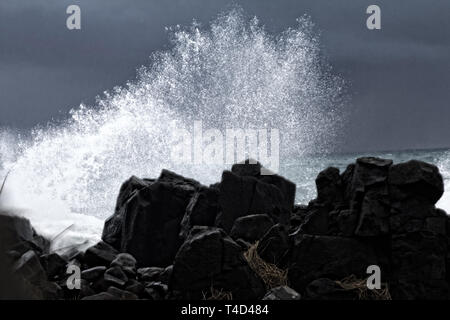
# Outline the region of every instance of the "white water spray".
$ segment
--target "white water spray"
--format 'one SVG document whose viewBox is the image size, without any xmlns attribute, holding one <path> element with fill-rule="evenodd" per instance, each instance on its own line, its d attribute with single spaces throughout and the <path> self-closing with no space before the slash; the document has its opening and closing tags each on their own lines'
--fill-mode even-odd
<svg viewBox="0 0 450 320">
<path fill-rule="evenodd" d="M 161 169 L 167 168 L 209 184 L 218 180 L 223 166 L 202 167 L 175 165 L 170 161 L 170 147 L 175 129 L 181 127 L 190 128 L 197 119 L 210 128 L 258 128 L 279 129 L 281 134 L 281 158 L 313 151 L 324 152 L 340 121 L 339 112 L 339 98 L 342 92 L 342 81 L 331 73 L 330 68 L 321 62 L 318 40 L 313 31 L 313 25 L 308 17 L 299 19 L 296 26 L 276 36 L 269 35 L 255 18 L 248 20 L 240 10 L 234 10 L 220 16 L 205 29 L 194 22 L 189 28 L 174 28 L 170 30 L 172 49 L 154 54 L 150 65 L 140 69 L 136 80 L 105 94 L 94 106 L 81 106 L 71 112 L 71 118 L 62 124 L 34 130 L 31 139 L 1 139 L 1 162 L 5 170 L 11 170 L 2 200 L 4 206 L 24 208 L 28 216 L 41 232 L 49 236 L 55 235 L 69 225 L 76 224 L 68 231 L 73 241 L 73 236 L 97 240 L 101 232 L 104 218 L 112 214 L 120 184 L 132 175 L 144 177 L 157 177 Z"/>
</svg>

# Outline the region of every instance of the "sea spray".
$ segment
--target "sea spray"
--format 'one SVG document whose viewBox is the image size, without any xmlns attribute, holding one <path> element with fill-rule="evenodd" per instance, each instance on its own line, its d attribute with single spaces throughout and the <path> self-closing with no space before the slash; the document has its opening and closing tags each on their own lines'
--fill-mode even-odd
<svg viewBox="0 0 450 320">
<path fill-rule="evenodd" d="M 320 53 L 319 42 L 310 19 L 306 17 L 299 18 L 296 26 L 276 35 L 269 34 L 256 18 L 249 18 L 238 8 L 217 17 L 209 26 L 203 27 L 194 22 L 190 27 L 169 28 L 172 49 L 152 54 L 150 65 L 139 68 L 137 79 L 103 94 L 94 106 L 82 106 L 71 111 L 70 118 L 63 123 L 33 130 L 31 138 L 18 141 L 18 151 L 2 150 L 3 170 L 11 170 L 6 189 L 8 206 L 24 208 L 32 222 L 48 235 L 55 235 L 70 225 L 75 224 L 68 232 L 71 236 L 86 237 L 93 240 L 98 239 L 104 218 L 112 214 L 120 184 L 132 175 L 143 177 L 157 177 L 162 168 L 167 168 L 209 184 L 218 180 L 225 164 L 208 165 L 174 164 L 170 158 L 170 148 L 174 141 L 174 132 L 181 128 L 191 130 L 194 122 L 200 120 L 208 128 L 223 130 L 227 128 L 280 130 L 280 161 L 307 153 L 328 151 L 334 136 L 339 130 L 342 118 L 340 109 L 343 81 L 332 73 L 331 67 L 324 63 Z M 9 152 L 14 152 L 14 157 L 3 158 Z"/>
</svg>

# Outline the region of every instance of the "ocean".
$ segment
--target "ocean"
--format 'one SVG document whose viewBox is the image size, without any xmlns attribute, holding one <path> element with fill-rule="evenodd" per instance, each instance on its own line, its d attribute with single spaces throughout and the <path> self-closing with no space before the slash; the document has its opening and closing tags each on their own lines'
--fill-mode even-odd
<svg viewBox="0 0 450 320">
<path fill-rule="evenodd" d="M 354 163 L 356 159 L 360 157 L 371 156 L 392 160 L 396 163 L 404 162 L 413 159 L 431 163 L 437 166 L 444 179 L 445 193 L 436 205 L 450 213 L 450 149 L 429 149 L 427 150 L 413 150 L 395 151 L 373 152 L 361 152 L 324 155 L 323 156 L 317 155 L 304 156 L 281 167 L 280 174 L 295 182 L 297 187 L 296 194 L 296 202 L 302 204 L 306 204 L 316 196 L 315 179 L 318 173 L 328 167 L 332 166 L 337 168 L 342 172 L 350 163 Z"/>
<path fill-rule="evenodd" d="M 195 23 L 190 26 L 171 29 L 170 48 L 165 51 L 152 53 L 151 64 L 138 68 L 136 78 L 99 96 L 95 105 L 74 107 L 64 120 L 49 123 L 25 132 L 0 127 L 0 177 L 8 176 L 0 200 L 0 210 L 8 210 L 28 217 L 39 232 L 51 239 L 57 237 L 53 244 L 54 250 L 75 243 L 90 244 L 100 239 L 104 219 L 112 214 L 120 185 L 131 176 L 154 178 L 165 168 L 207 184 L 219 181 L 222 170 L 230 167 L 222 164 L 204 166 L 172 161 L 170 147 L 181 132 L 190 131 L 195 121 L 201 121 L 208 130 L 223 132 L 228 128 L 259 130 L 278 129 L 282 137 L 280 148 L 280 174 L 297 184 L 296 202 L 305 204 L 315 197 L 315 176 L 329 165 L 343 169 L 358 157 L 369 155 L 393 159 L 395 163 L 415 158 L 438 165 L 444 177 L 447 189 L 450 189 L 450 150 L 423 150 L 340 154 L 331 149 L 346 123 L 346 84 L 344 79 L 334 73 L 321 54 L 319 39 L 314 30 L 314 25 L 308 17 L 298 18 L 297 25 L 277 35 L 268 34 L 255 18 L 249 19 L 237 9 L 220 15 L 208 26 L 202 27 Z M 447 192 L 437 205 L 450 212 L 449 192 Z"/>
</svg>

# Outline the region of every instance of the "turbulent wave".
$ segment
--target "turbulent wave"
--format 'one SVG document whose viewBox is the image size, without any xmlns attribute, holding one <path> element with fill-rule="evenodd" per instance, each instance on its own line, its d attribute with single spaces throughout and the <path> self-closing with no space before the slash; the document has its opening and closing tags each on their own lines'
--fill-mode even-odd
<svg viewBox="0 0 450 320">
<path fill-rule="evenodd" d="M 3 205 L 24 208 L 28 216 L 48 234 L 53 234 L 74 223 L 72 234 L 84 233 L 93 239 L 97 238 L 104 218 L 112 213 L 116 197 L 121 183 L 130 176 L 156 177 L 162 168 L 168 168 L 208 183 L 216 181 L 224 165 L 220 163 L 214 166 L 173 163 L 170 156 L 170 147 L 176 138 L 174 134 L 180 128 L 191 130 L 194 121 L 201 120 L 206 128 L 279 129 L 281 134 L 280 161 L 291 155 L 328 151 L 331 138 L 335 136 L 342 119 L 340 110 L 343 82 L 321 58 L 319 42 L 310 19 L 306 17 L 298 18 L 297 25 L 277 35 L 269 34 L 256 18 L 248 18 L 241 10 L 237 9 L 218 16 L 210 25 L 204 27 L 194 22 L 191 26 L 168 28 L 172 49 L 152 54 L 150 65 L 140 68 L 136 79 L 103 95 L 94 106 L 81 106 L 73 110 L 65 123 L 35 129 L 27 139 L 2 136 L 0 153 L 3 172 L 10 170 L 5 192 L 2 196 Z"/>
<path fill-rule="evenodd" d="M 444 193 L 440 200 L 438 202 L 436 207 L 443 208 L 449 215 L 450 213 L 450 161 L 450 151 L 448 151 L 440 160 L 438 164 L 437 164 L 443 177 L 444 181 Z"/>
</svg>

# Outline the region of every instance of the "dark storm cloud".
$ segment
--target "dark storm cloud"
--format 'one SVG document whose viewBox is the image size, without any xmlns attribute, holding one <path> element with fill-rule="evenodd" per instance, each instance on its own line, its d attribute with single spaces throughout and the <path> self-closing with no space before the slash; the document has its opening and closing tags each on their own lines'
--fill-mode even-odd
<svg viewBox="0 0 450 320">
<path fill-rule="evenodd" d="M 247 14 L 258 16 L 268 31 L 276 33 L 296 24 L 295 19 L 305 13 L 311 16 L 321 34 L 321 41 L 325 55 L 338 73 L 347 80 L 352 99 L 347 107 L 349 113 L 343 149 L 359 150 L 434 147 L 450 146 L 450 108 L 450 2 L 434 0 L 389 1 L 283 0 L 247 0 L 235 1 L 213 0 L 177 0 L 163 1 L 133 0 L 79 0 L 8 0 L 0 2 L 0 125 L 25 128 L 44 123 L 53 118 L 64 118 L 68 110 L 82 102 L 93 103 L 96 95 L 134 78 L 136 67 L 148 63 L 151 52 L 168 48 L 166 26 L 190 24 L 193 18 L 205 25 L 218 14 L 236 4 L 242 6 Z M 380 5 L 382 12 L 382 31 L 368 31 L 365 26 L 365 9 L 371 4 Z M 70 31 L 65 28 L 66 9 L 69 4 L 78 4 L 82 11 L 82 31 Z"/>
</svg>

